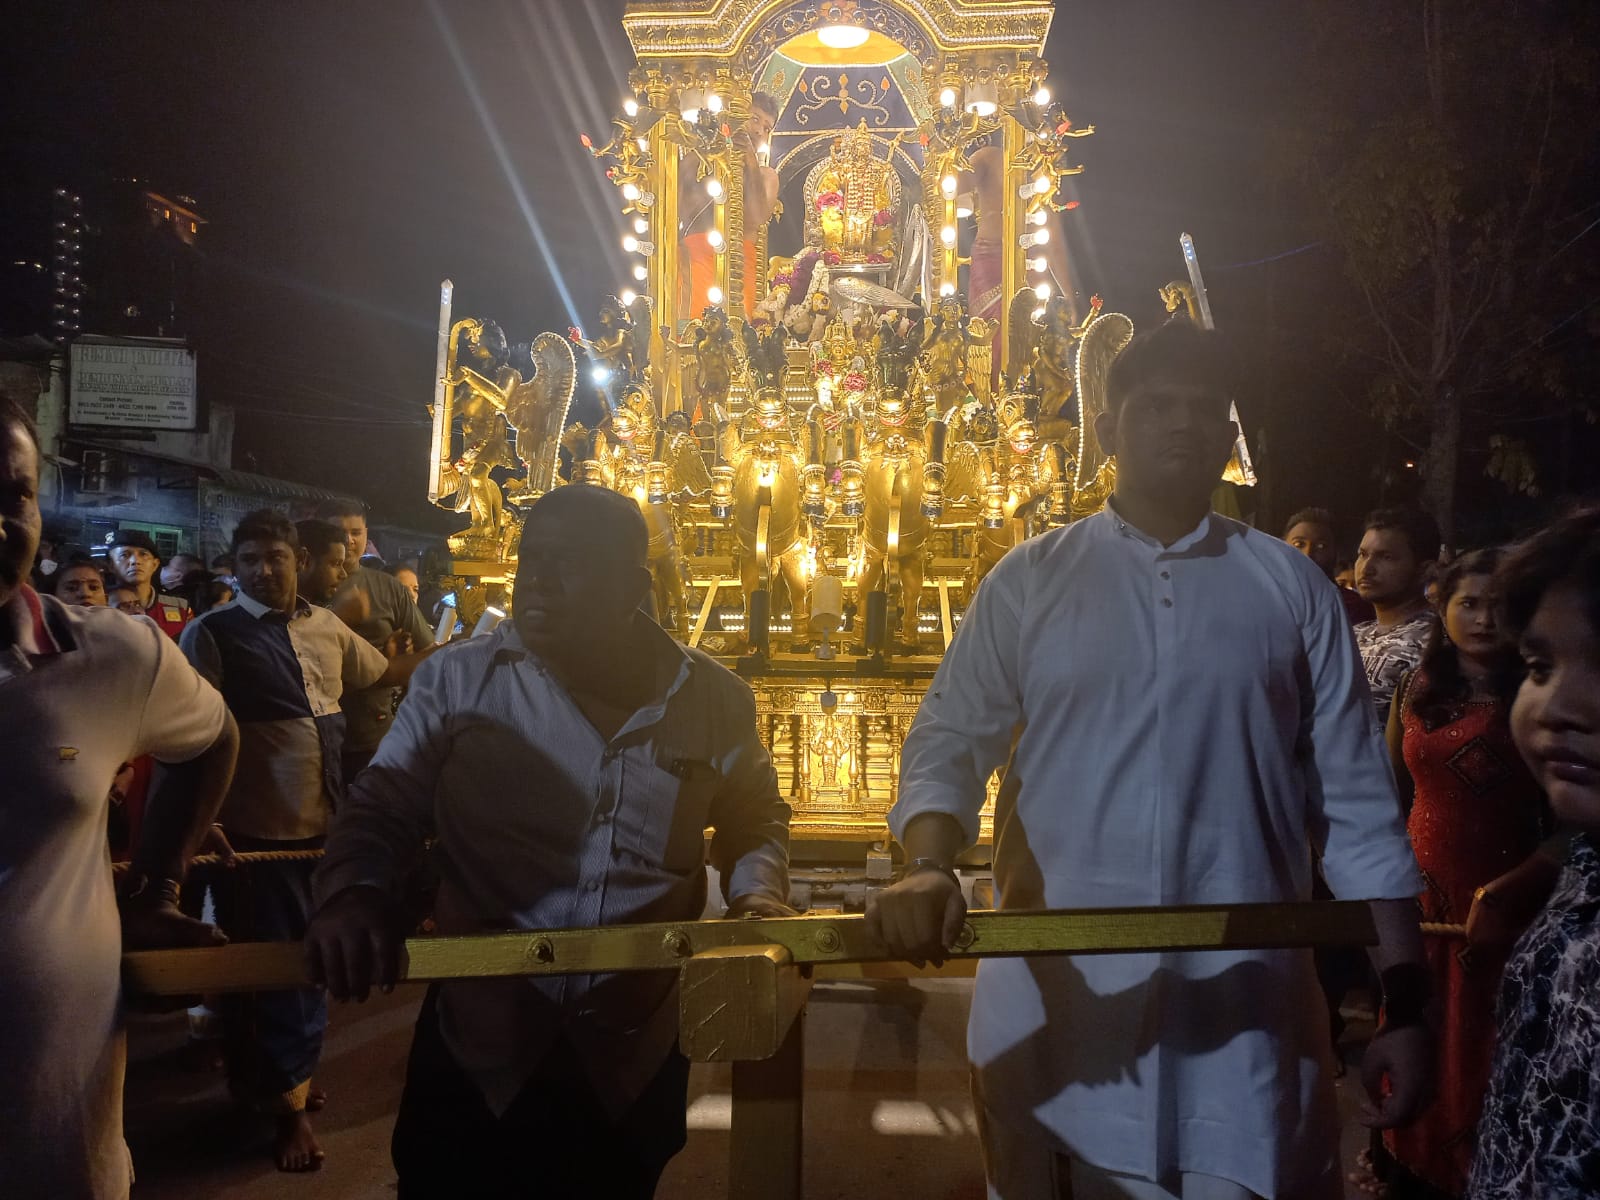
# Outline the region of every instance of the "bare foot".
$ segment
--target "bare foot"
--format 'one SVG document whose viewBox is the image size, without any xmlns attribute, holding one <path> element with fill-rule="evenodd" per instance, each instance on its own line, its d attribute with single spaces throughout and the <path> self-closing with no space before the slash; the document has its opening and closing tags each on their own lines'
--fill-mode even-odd
<svg viewBox="0 0 1600 1200">
<path fill-rule="evenodd" d="M 325 1155 L 317 1140 L 307 1115 L 303 1111 L 279 1116 L 276 1120 L 274 1153 L 278 1170 L 288 1172 L 305 1172 L 319 1170 Z"/>
<path fill-rule="evenodd" d="M 327 1093 L 324 1088 L 312 1083 L 309 1088 L 305 1103 L 305 1112 L 310 1113 L 316 1113 L 321 1111 L 325 1108 L 327 1101 Z"/>
</svg>

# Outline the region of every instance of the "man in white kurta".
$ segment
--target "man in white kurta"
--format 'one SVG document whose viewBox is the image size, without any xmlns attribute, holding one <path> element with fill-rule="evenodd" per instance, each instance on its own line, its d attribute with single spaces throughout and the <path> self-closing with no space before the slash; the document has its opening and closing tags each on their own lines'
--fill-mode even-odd
<svg viewBox="0 0 1600 1200">
<path fill-rule="evenodd" d="M 1314 847 L 1337 896 L 1408 899 L 1419 885 L 1359 659 L 1336 590 L 1307 558 L 1275 539 L 1201 508 L 1161 538 L 1123 518 L 1116 507 L 1021 544 L 986 578 L 932 684 L 903 748 L 901 790 L 890 824 L 912 854 L 907 825 L 932 813 L 954 819 L 967 845 L 975 840 L 986 781 L 1016 742 L 996 819 L 995 876 L 1002 909 L 1079 908 L 1310 900 Z M 1337 1128 L 1323 1005 L 1307 950 L 985 959 L 978 973 L 968 1036 L 992 1195 L 1012 1200 L 1055 1194 L 1058 1155 L 1068 1159 L 1080 1195 L 1080 1163 L 1115 1181 L 1102 1195 L 1252 1195 L 1300 1200 L 1339 1195 Z M 1157 419 L 1165 460 L 1180 458 L 1199 418 L 1179 417 L 1178 452 Z"/>
</svg>

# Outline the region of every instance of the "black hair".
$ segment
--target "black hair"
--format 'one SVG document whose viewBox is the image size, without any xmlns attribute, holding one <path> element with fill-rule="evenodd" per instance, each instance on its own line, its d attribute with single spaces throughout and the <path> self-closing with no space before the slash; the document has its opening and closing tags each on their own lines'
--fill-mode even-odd
<svg viewBox="0 0 1600 1200">
<path fill-rule="evenodd" d="M 779 115 L 778 103 L 775 97 L 768 93 L 759 90 L 752 92 L 751 101 L 753 109 L 759 109 L 767 113 L 775 122 Z"/>
<path fill-rule="evenodd" d="M 314 559 L 323 557 L 333 545 L 347 545 L 346 535 L 341 528 L 327 521 L 315 518 L 310 518 L 294 523 L 300 547 L 306 550 L 309 556 Z"/>
<path fill-rule="evenodd" d="M 1437 560 L 1442 545 L 1438 525 L 1430 515 L 1420 509 L 1392 507 L 1376 510 L 1368 515 L 1363 527 L 1363 533 L 1373 530 L 1395 530 L 1405 536 L 1414 558 L 1420 563 Z"/>
<path fill-rule="evenodd" d="M 33 419 L 22 407 L 9 397 L 0 397 L 0 427 L 16 426 L 22 429 L 32 443 L 37 453 L 41 449 L 36 425 Z"/>
<path fill-rule="evenodd" d="M 1133 392 L 1157 379 L 1182 381 L 1211 387 L 1224 397 L 1232 398 L 1236 390 L 1236 374 L 1228 348 L 1220 334 L 1197 326 L 1187 319 L 1176 319 L 1134 337 L 1112 363 L 1106 379 L 1106 399 L 1109 410 L 1115 412 Z"/>
<path fill-rule="evenodd" d="M 1304 523 L 1320 525 L 1333 532 L 1334 524 L 1331 512 L 1327 508 L 1315 507 L 1310 507 L 1299 510 L 1290 516 L 1284 526 L 1283 535 L 1285 539 L 1295 526 Z"/>
<path fill-rule="evenodd" d="M 526 540 L 536 514 L 554 521 L 588 519 L 604 525 L 605 548 L 613 550 L 630 565 L 647 565 L 649 532 L 642 514 L 634 501 L 607 487 L 589 484 L 570 484 L 559 487 L 544 495 L 528 508 L 522 535 Z"/>
<path fill-rule="evenodd" d="M 314 516 L 319 520 L 334 521 L 347 516 L 358 516 L 365 520 L 369 517 L 368 510 L 365 504 L 353 498 L 341 498 L 337 497 L 321 502 L 315 509 Z"/>
<path fill-rule="evenodd" d="M 211 560 L 210 567 L 213 571 L 226 571 L 231 573 L 235 566 L 233 553 L 225 552 L 217 555 Z"/>
<path fill-rule="evenodd" d="M 1523 635 L 1548 591 L 1568 585 L 1577 588 L 1592 629 L 1600 637 L 1600 504 L 1589 503 L 1575 509 L 1509 549 L 1497 573 L 1497 622 L 1503 636 L 1514 644 Z"/>
<path fill-rule="evenodd" d="M 236 594 L 236 589 L 227 579 L 208 576 L 202 580 L 196 571 L 185 583 L 185 595 L 196 615 L 206 612 L 224 602 L 224 595 L 231 597 Z"/>
<path fill-rule="evenodd" d="M 1426 643 L 1415 678 L 1415 687 L 1408 693 L 1408 703 L 1427 729 L 1436 729 L 1455 720 L 1460 708 L 1471 696 L 1471 684 L 1461 673 L 1459 649 L 1449 640 L 1443 618 L 1443 611 L 1462 581 L 1469 576 L 1493 576 L 1500 561 L 1501 551 L 1495 547 L 1463 554 L 1442 570 L 1438 583 L 1440 617 Z M 1490 667 L 1489 684 L 1491 693 L 1504 704 L 1510 702 L 1520 681 L 1519 661 L 1508 644 L 1496 652 Z"/>
<path fill-rule="evenodd" d="M 50 594 L 59 595 L 62 580 L 68 571 L 84 568 L 89 568 L 101 577 L 102 587 L 106 587 L 105 571 L 87 555 L 80 554 L 72 557 L 69 561 L 59 564 L 56 570 L 48 578 L 48 589 Z"/>
<path fill-rule="evenodd" d="M 261 509 L 246 514 L 239 522 L 234 531 L 231 546 L 235 553 L 245 541 L 281 541 L 297 549 L 299 545 L 296 528 L 283 513 L 272 509 Z"/>
</svg>

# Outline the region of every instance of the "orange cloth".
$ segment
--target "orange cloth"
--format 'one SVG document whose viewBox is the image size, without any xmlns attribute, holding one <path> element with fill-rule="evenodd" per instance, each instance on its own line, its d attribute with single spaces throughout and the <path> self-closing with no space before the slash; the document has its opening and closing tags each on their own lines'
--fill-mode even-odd
<svg viewBox="0 0 1600 1200">
<path fill-rule="evenodd" d="M 709 289 L 717 283 L 717 255 L 710 245 L 708 232 L 687 235 L 683 240 L 683 259 L 689 269 L 683 278 L 687 281 L 687 306 L 683 311 L 684 320 L 698 318 L 709 302 Z M 759 268 L 756 243 L 750 239 L 744 239 L 744 276 L 743 280 L 744 314 L 747 320 L 754 312 L 756 301 L 756 274 Z M 680 297 L 684 291 L 680 285 Z"/>
</svg>

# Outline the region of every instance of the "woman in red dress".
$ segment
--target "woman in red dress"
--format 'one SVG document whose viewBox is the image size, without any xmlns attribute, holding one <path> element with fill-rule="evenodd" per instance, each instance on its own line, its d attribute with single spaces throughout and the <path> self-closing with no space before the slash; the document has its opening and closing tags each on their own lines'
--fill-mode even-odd
<svg viewBox="0 0 1600 1200">
<path fill-rule="evenodd" d="M 1495 635 L 1490 588 L 1497 550 L 1469 553 L 1450 565 L 1440 580 L 1441 626 L 1436 630 L 1417 669 L 1402 680 L 1390 716 L 1388 739 L 1403 803 L 1408 803 L 1408 827 L 1426 887 L 1420 898 L 1423 922 L 1467 925 L 1467 939 L 1431 935 L 1426 948 L 1433 976 L 1439 1044 L 1436 1100 L 1413 1125 L 1384 1134 L 1391 1168 L 1385 1174 L 1389 1197 L 1459 1197 L 1464 1191 L 1473 1150 L 1473 1136 L 1487 1084 L 1494 1034 L 1494 1001 L 1505 960 L 1523 914 L 1496 896 L 1517 894 L 1520 877 L 1539 866 L 1542 794 L 1512 743 L 1507 716 L 1518 678 L 1515 655 Z"/>
</svg>

